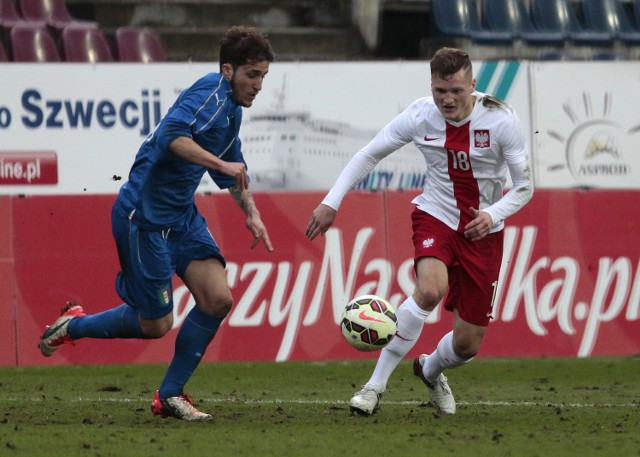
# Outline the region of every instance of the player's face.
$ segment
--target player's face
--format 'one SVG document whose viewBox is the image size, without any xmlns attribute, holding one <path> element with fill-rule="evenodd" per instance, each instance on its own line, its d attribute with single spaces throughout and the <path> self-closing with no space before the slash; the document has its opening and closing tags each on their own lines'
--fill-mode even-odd
<svg viewBox="0 0 640 457">
<path fill-rule="evenodd" d="M 252 106 L 254 100 L 262 88 L 263 81 L 269 69 L 269 61 L 262 61 L 258 62 L 241 65 L 234 70 L 231 64 L 222 64 L 222 73 L 230 82 L 236 102 L 241 106 L 248 107 Z"/>
<path fill-rule="evenodd" d="M 437 76 L 432 76 L 431 87 L 433 98 L 441 114 L 448 120 L 455 121 L 459 121 L 464 119 L 470 115 L 474 105 L 475 98 L 471 95 L 475 89 L 475 81 L 467 71 L 461 70 L 443 79 Z"/>
</svg>

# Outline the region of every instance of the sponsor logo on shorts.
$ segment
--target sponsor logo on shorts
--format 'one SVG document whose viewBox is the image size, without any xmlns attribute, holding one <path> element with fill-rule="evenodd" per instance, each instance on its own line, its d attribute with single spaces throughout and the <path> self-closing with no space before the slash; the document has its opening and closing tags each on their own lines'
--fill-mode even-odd
<svg viewBox="0 0 640 457">
<path fill-rule="evenodd" d="M 168 287 L 164 287 L 166 288 L 160 290 L 159 293 L 160 302 L 165 305 L 167 305 L 170 303 L 171 295 Z"/>
<path fill-rule="evenodd" d="M 429 248 L 433 246 L 435 241 L 434 240 L 433 238 L 430 238 L 423 240 L 423 248 Z"/>
</svg>

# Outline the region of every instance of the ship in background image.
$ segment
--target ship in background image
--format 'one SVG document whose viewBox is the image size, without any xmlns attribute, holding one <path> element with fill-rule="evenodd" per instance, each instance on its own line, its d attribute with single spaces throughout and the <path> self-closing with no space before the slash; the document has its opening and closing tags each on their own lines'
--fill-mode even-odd
<svg viewBox="0 0 640 457">
<path fill-rule="evenodd" d="M 328 190 L 333 184 L 341 171 L 352 157 L 374 137 L 376 130 L 356 128 L 345 123 L 328 120 L 314 119 L 310 112 L 287 110 L 284 106 L 285 81 L 273 110 L 251 114 L 243 121 L 241 135 L 243 153 L 248 164 L 252 188 L 256 190 L 307 190 L 311 191 Z M 424 184 L 424 158 L 418 149 L 411 142 L 385 158 L 355 187 L 360 190 L 390 190 L 421 189 Z"/>
</svg>

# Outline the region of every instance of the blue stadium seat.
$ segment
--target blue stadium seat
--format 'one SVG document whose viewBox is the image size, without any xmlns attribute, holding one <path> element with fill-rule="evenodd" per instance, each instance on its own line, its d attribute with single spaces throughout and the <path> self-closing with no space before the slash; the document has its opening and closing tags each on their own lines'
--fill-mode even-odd
<svg viewBox="0 0 640 457">
<path fill-rule="evenodd" d="M 573 60 L 572 56 L 564 50 L 552 49 L 548 49 L 546 50 L 542 50 L 538 52 L 537 56 L 537 60 L 546 61 L 566 61 Z"/>
<path fill-rule="evenodd" d="M 577 45 L 612 46 L 614 42 L 615 38 L 611 33 L 594 31 L 585 29 L 580 22 L 574 7 L 570 0 L 531 0 L 531 12 L 534 23 L 539 30 L 556 33 L 564 33 L 567 39 Z"/>
<path fill-rule="evenodd" d="M 611 34 L 619 39 L 626 44 L 635 45 L 640 43 L 640 31 L 634 29 L 631 19 L 627 14 L 622 3 L 618 0 L 589 0 L 582 3 L 583 13 L 584 11 L 585 24 L 591 29 Z"/>
<path fill-rule="evenodd" d="M 595 51 L 591 56 L 591 60 L 600 61 L 613 61 L 626 60 L 623 56 L 617 52 L 610 50 L 603 50 L 599 51 Z"/>
<path fill-rule="evenodd" d="M 511 31 L 517 37 L 527 44 L 534 45 L 551 45 L 562 46 L 564 43 L 565 34 L 561 32 L 540 31 L 535 28 L 527 10 L 523 0 L 484 0 L 482 4 L 482 17 L 484 25 L 493 32 L 507 32 Z"/>
<path fill-rule="evenodd" d="M 468 38 L 475 42 L 483 44 L 494 44 L 498 45 L 511 44 L 514 38 L 514 31 L 500 31 L 494 32 L 481 27 L 478 16 L 475 3 L 471 0 L 433 0 L 432 6 L 434 25 L 437 31 L 444 36 L 454 38 Z"/>
</svg>

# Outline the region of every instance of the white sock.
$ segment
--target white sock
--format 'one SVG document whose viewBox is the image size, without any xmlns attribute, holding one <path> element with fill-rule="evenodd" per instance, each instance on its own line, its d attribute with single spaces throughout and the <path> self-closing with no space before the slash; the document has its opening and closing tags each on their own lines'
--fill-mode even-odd
<svg viewBox="0 0 640 457">
<path fill-rule="evenodd" d="M 442 337 L 435 351 L 426 358 L 423 367 L 423 373 L 426 379 L 432 382 L 436 382 L 441 373 L 446 369 L 454 368 L 470 362 L 473 358 L 469 359 L 463 359 L 456 355 L 453 348 L 453 330 Z"/>
<path fill-rule="evenodd" d="M 396 313 L 398 324 L 398 330 L 394 338 L 381 352 L 372 375 L 366 386 L 374 388 L 379 393 L 386 391 L 386 385 L 391 374 L 407 353 L 412 349 L 420 335 L 423 328 L 425 319 L 429 316 L 430 312 L 425 311 L 418 307 L 414 299 L 410 296 L 400 305 Z"/>
</svg>

